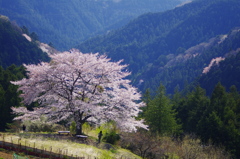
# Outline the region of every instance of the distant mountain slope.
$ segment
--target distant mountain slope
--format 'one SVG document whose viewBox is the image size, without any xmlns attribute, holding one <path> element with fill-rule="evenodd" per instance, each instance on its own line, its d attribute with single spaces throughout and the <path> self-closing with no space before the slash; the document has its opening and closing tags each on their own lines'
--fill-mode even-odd
<svg viewBox="0 0 240 159">
<path fill-rule="evenodd" d="M 0 66 L 4 67 L 5 68 L 13 64 L 18 65 L 18 66 L 23 64 L 24 63 L 28 64 L 33 63 L 37 63 L 41 61 L 45 61 L 49 60 L 49 58 L 47 54 L 42 52 L 43 51 L 38 48 L 38 46 L 35 41 L 29 42 L 23 35 L 22 29 L 15 24 L 10 21 L 9 21 L 7 17 L 0 16 Z"/>
<path fill-rule="evenodd" d="M 194 78 L 200 74 L 204 66 L 200 65 L 195 65 L 192 71 L 179 69 L 177 72 L 171 72 L 172 65 L 171 67 L 170 61 L 190 48 L 221 34 L 226 34 L 235 27 L 240 26 L 240 0 L 214 0 L 210 1 L 206 0 L 196 0 L 183 6 L 161 13 L 152 13 L 143 15 L 130 23 L 121 29 L 112 32 L 108 34 L 91 39 L 79 45 L 78 48 L 84 52 L 98 52 L 105 53 L 114 60 L 124 59 L 126 63 L 130 64 L 129 68 L 133 73 L 132 79 L 134 80 L 135 85 L 139 84 L 139 81 L 145 81 L 141 87 L 143 90 L 149 87 L 154 88 L 162 82 L 172 94 L 174 87 L 178 86 L 183 87 L 185 83 L 191 82 Z M 185 67 L 180 62 L 178 66 L 173 67 Z M 175 81 L 171 78 L 179 79 Z"/>
<path fill-rule="evenodd" d="M 200 76 L 196 81 L 199 85 L 205 89 L 206 89 L 208 95 L 212 93 L 215 84 L 216 85 L 219 81 L 227 89 L 228 89 L 233 85 L 235 85 L 239 90 L 240 88 L 240 28 L 231 32 L 219 47 L 214 49 L 212 52 L 218 53 L 218 58 L 213 58 L 214 62 L 212 63 L 211 67 L 206 67 L 207 71 Z"/>
<path fill-rule="evenodd" d="M 219 81 L 228 91 L 232 85 L 235 85 L 238 89 L 239 91 L 240 85 L 240 80 L 239 82 L 240 76 L 240 50 L 239 50 L 237 55 L 233 55 L 220 62 L 218 65 L 214 65 L 210 71 L 206 74 L 203 75 L 197 80 L 199 84 L 202 88 L 206 89 L 208 95 L 211 94 L 214 89 L 214 85 L 216 85 Z"/>
<path fill-rule="evenodd" d="M 26 27 L 40 35 L 40 40 L 46 43 L 52 42 L 56 48 L 63 50 L 64 49 L 68 49 L 76 45 L 80 42 L 98 33 L 107 31 L 111 29 L 118 28 L 124 25 L 132 19 L 144 13 L 151 12 L 157 12 L 173 8 L 175 6 L 182 2 L 179 0 L 66 0 L 51 1 L 37 0 L 0 0 L 0 13 L 9 17 L 21 26 L 25 25 Z"/>
<path fill-rule="evenodd" d="M 205 42 L 201 43 L 186 50 L 185 52 L 172 57 L 168 56 L 169 60 L 164 66 L 160 67 L 153 67 L 141 75 L 146 79 L 147 79 L 144 85 L 140 86 L 141 90 L 148 88 L 154 89 L 154 88 L 160 81 L 167 86 L 169 93 L 173 93 L 176 86 L 181 89 L 182 89 L 193 81 L 195 86 L 198 83 L 207 90 L 208 95 L 210 94 L 214 87 L 217 83 L 222 81 L 222 78 L 218 78 L 223 75 L 216 76 L 212 76 L 211 79 L 207 78 L 208 80 L 195 81 L 196 77 L 197 78 L 203 77 L 211 71 L 212 67 L 214 68 L 216 63 L 220 62 L 226 58 L 230 57 L 236 54 L 240 49 L 240 30 L 237 28 L 224 35 L 217 36 L 214 38 L 212 38 Z M 237 78 L 234 80 L 226 80 L 232 77 L 225 77 L 223 85 L 229 88 L 228 86 L 235 85 L 240 87 L 236 82 Z M 234 73 L 234 70 L 231 74 L 229 71 L 230 75 L 235 77 L 239 75 L 238 72 Z M 152 75 L 155 74 L 155 76 Z"/>
</svg>

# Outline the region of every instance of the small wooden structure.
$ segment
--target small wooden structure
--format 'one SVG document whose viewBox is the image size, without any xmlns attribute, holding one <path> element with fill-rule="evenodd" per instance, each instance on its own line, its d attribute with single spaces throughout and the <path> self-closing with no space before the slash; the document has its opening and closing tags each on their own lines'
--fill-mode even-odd
<svg viewBox="0 0 240 159">
<path fill-rule="evenodd" d="M 66 134 L 69 135 L 70 133 L 70 131 L 58 131 L 59 136 L 60 135 L 62 134 Z"/>
<path fill-rule="evenodd" d="M 84 141 L 86 141 L 86 140 L 88 136 L 82 135 L 76 135 L 76 137 Z"/>
</svg>

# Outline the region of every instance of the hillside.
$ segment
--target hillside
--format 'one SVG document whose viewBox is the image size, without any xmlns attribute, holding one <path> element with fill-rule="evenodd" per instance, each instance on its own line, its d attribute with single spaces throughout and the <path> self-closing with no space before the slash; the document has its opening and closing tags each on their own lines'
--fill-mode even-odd
<svg viewBox="0 0 240 159">
<path fill-rule="evenodd" d="M 0 15 L 0 111 L 0 131 L 4 131 L 7 127 L 7 123 L 12 122 L 13 116 L 11 108 L 13 106 L 19 106 L 22 99 L 18 98 L 17 87 L 12 85 L 10 82 L 12 80 L 22 79 L 26 74 L 25 70 L 22 65 L 23 63 L 28 64 L 35 64 L 41 61 L 48 61 L 49 59 L 48 55 L 41 50 L 38 46 L 38 42 L 31 38 L 32 40 L 31 42 L 29 41 L 30 35 L 24 34 L 24 30 L 18 26 L 13 22 L 12 22 L 6 17 Z"/>
<path fill-rule="evenodd" d="M 153 89 L 161 82 L 166 86 L 169 93 L 173 93 L 174 88 L 177 86 L 182 89 L 186 83 L 188 83 L 201 74 L 204 65 L 197 65 L 199 61 L 196 61 L 194 65 L 189 65 L 188 69 L 180 69 L 173 71 L 172 66 L 169 62 L 181 54 L 186 54 L 188 49 L 210 40 L 210 39 L 222 34 L 226 34 L 233 28 L 240 26 L 240 2 L 237 0 L 216 0 L 212 1 L 202 0 L 197 0 L 192 2 L 168 11 L 161 13 L 150 13 L 141 16 L 122 28 L 111 32 L 103 36 L 99 36 L 86 41 L 78 46 L 79 49 L 84 52 L 98 52 L 105 53 L 114 60 L 124 59 L 126 63 L 130 64 L 129 68 L 133 73 L 132 79 L 135 85 L 143 84 L 140 87 L 142 91 L 149 87 Z M 185 65 L 180 62 L 175 68 Z M 204 59 L 208 61 L 210 59 Z"/>
<path fill-rule="evenodd" d="M 180 0 L 97 0 L 70 0 L 68 1 L 60 0 L 56 2 L 52 1 L 34 0 L 20 0 L 16 1 L 0 0 L 0 14 L 8 16 L 12 20 L 17 22 L 21 26 L 26 26 L 30 30 L 40 35 L 40 41 L 47 43 L 52 42 L 57 49 L 64 50 L 71 48 L 80 42 L 90 37 L 100 33 L 106 32 L 109 30 L 121 27 L 127 23 L 132 19 L 144 13 L 151 12 L 157 12 L 170 9 L 181 3 Z"/>
<path fill-rule="evenodd" d="M 23 36 L 23 30 L 18 26 L 14 23 L 10 21 L 7 17 L 1 16 L 0 17 L 0 66 L 4 67 L 5 68 L 13 64 L 18 65 L 18 66 L 23 64 L 24 63 L 37 63 L 41 61 L 45 61 L 49 60 L 49 58 L 47 54 L 43 52 L 41 51 L 43 50 L 39 49 L 37 43 L 34 41 L 31 42 L 27 40 L 27 38 Z"/>
<path fill-rule="evenodd" d="M 238 89 L 240 88 L 240 84 L 239 80 L 240 76 L 240 30 L 238 29 L 231 32 L 220 46 L 211 51 L 214 52 L 222 53 L 223 54 L 218 54 L 219 56 L 215 58 L 211 61 L 212 64 L 208 71 L 202 74 L 196 81 L 199 85 L 205 89 L 206 89 L 208 95 L 212 93 L 215 84 L 216 85 L 219 81 L 228 91 L 232 85 L 235 85 Z M 230 50 L 228 49 L 231 48 Z"/>
</svg>

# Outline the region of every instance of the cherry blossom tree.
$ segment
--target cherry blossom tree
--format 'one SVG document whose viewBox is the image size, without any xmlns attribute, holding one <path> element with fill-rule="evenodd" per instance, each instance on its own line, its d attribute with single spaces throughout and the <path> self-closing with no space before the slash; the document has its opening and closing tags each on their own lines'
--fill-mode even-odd
<svg viewBox="0 0 240 159">
<path fill-rule="evenodd" d="M 32 64 L 23 66 L 27 67 L 28 77 L 18 81 L 12 81 L 12 83 L 19 86 L 19 91 L 22 91 L 23 102 L 26 106 L 34 102 L 38 102 L 39 106 L 34 109 L 34 111 L 30 111 L 25 107 L 12 107 L 14 113 L 18 115 L 15 119 L 28 120 L 36 120 L 43 115 L 47 117 L 49 122 L 58 122 L 62 120 L 67 120 L 72 118 L 76 123 L 77 134 L 82 134 L 82 126 L 85 122 L 90 121 L 99 124 L 112 120 L 114 120 L 121 129 L 125 131 L 130 131 L 134 130 L 138 127 L 146 128 L 142 120 L 140 121 L 135 119 L 140 110 L 139 107 L 144 106 L 144 103 L 140 102 L 141 95 L 135 87 L 131 86 L 130 82 L 131 81 L 125 78 L 131 73 L 126 70 L 127 65 L 120 65 L 122 61 L 112 62 L 105 55 L 93 54 L 92 53 L 84 54 L 79 51 L 74 49 L 69 52 L 65 52 L 57 54 L 50 55 L 51 59 L 50 63 L 42 62 L 37 65 Z"/>
</svg>

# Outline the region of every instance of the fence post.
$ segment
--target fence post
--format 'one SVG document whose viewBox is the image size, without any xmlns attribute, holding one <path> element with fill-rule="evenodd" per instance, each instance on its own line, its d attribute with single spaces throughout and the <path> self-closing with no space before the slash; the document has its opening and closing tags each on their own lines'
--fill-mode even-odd
<svg viewBox="0 0 240 159">
<path fill-rule="evenodd" d="M 4 139 L 5 135 L 6 134 L 3 134 L 3 147 L 5 143 Z"/>
<path fill-rule="evenodd" d="M 18 141 L 18 146 L 21 151 L 21 143 L 20 142 L 21 138 L 19 138 Z"/>
<path fill-rule="evenodd" d="M 45 153 L 44 152 L 44 149 L 43 144 L 40 148 L 41 154 Z"/>
<path fill-rule="evenodd" d="M 60 149 L 59 147 L 58 152 L 59 158 L 60 156 Z"/>
<path fill-rule="evenodd" d="M 50 157 L 51 159 L 52 151 L 52 146 L 50 146 Z"/>
<path fill-rule="evenodd" d="M 12 145 L 11 148 L 12 150 L 14 146 L 13 145 L 13 141 L 11 136 L 11 141 Z"/>
</svg>

